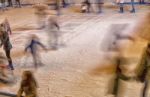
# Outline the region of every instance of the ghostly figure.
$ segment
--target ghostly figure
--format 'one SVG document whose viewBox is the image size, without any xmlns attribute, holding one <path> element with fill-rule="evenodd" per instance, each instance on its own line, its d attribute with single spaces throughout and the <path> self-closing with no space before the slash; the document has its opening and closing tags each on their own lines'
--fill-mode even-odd
<svg viewBox="0 0 150 97">
<path fill-rule="evenodd" d="M 37 4 L 32 7 L 35 8 L 35 13 L 37 17 L 37 20 L 38 28 L 41 29 L 45 28 L 45 20 L 47 16 L 47 13 L 48 5 L 42 4 Z"/>
<path fill-rule="evenodd" d="M 29 40 L 29 42 L 27 46 L 25 47 L 25 51 L 26 53 L 29 49 L 30 51 L 30 52 L 33 58 L 35 68 L 37 69 L 38 66 L 43 65 L 43 64 L 40 59 L 40 56 L 38 52 L 38 46 L 40 46 L 45 50 L 47 50 L 45 46 L 40 42 L 38 37 L 34 34 L 32 34 Z"/>
<path fill-rule="evenodd" d="M 51 49 L 57 49 L 58 42 L 58 38 L 59 34 L 57 33 L 60 31 L 58 31 L 60 28 L 58 24 L 58 22 L 56 18 L 57 17 L 52 17 L 52 16 L 48 18 L 48 22 L 47 31 L 49 39 L 50 50 Z"/>
</svg>

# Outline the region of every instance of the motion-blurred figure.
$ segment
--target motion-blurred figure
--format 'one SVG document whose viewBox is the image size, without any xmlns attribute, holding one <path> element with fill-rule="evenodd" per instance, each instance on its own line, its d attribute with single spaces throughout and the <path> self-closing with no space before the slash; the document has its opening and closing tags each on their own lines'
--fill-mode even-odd
<svg viewBox="0 0 150 97">
<path fill-rule="evenodd" d="M 116 0 L 117 4 L 119 5 L 120 9 L 119 13 L 124 13 L 124 6 L 125 0 Z M 132 8 L 130 12 L 133 13 L 135 13 L 134 0 L 131 0 L 131 6 Z"/>
<path fill-rule="evenodd" d="M 62 0 L 62 5 L 64 9 L 67 5 L 66 1 L 64 0 Z"/>
<path fill-rule="evenodd" d="M 8 0 L 8 7 L 13 7 L 13 5 L 12 0 Z"/>
<path fill-rule="evenodd" d="M 49 40 L 50 49 L 55 49 L 53 50 L 57 49 L 58 43 L 58 39 L 59 33 L 58 32 L 60 31 L 58 31 L 60 28 L 57 21 L 56 17 L 52 17 L 52 16 L 48 18 L 48 30 L 47 28 L 48 32 Z"/>
<path fill-rule="evenodd" d="M 12 65 L 12 60 L 10 54 L 11 48 L 12 50 L 12 45 L 10 41 L 9 36 L 5 28 L 5 26 L 2 22 L 2 24 L 0 24 L 0 39 L 1 41 L 0 46 L 3 46 L 3 48 L 5 52 L 8 59 L 9 65 L 9 67 L 12 69 L 10 70 L 14 70 L 13 63 Z"/>
<path fill-rule="evenodd" d="M 25 96 L 26 97 L 37 97 L 37 90 L 38 86 L 36 81 L 31 71 L 24 71 L 22 75 L 22 79 L 19 90 L 18 89 L 17 97 L 23 97 L 22 95 L 24 92 Z"/>
<path fill-rule="evenodd" d="M 147 94 L 147 90 L 150 83 L 149 84 L 150 80 L 150 42 L 149 42 L 146 49 L 145 49 L 143 54 L 142 57 L 142 58 L 138 67 L 137 68 L 137 73 L 138 77 L 137 75 L 138 79 L 139 80 L 142 82 L 144 82 L 145 85 L 144 86 L 143 93 L 142 97 L 148 97 Z"/>
<path fill-rule="evenodd" d="M 7 63 L 6 59 L 7 60 L 7 58 L 5 58 L 4 54 L 1 52 L 0 53 L 0 82 L 4 84 L 7 84 L 14 83 L 14 79 L 12 74 L 10 73 L 9 72 L 9 68 L 8 70 L 6 63 Z M 10 74 L 11 74 L 11 75 L 10 76 Z"/>
<path fill-rule="evenodd" d="M 60 0 L 55 0 L 55 9 L 57 12 L 58 17 L 60 14 L 61 7 L 60 6 Z"/>
<path fill-rule="evenodd" d="M 3 11 L 7 10 L 5 2 L 7 1 L 4 0 L 0 0 L 1 6 L 0 10 L 1 9 Z"/>
<path fill-rule="evenodd" d="M 141 4 L 144 4 L 145 2 L 145 0 L 139 0 L 140 5 Z"/>
<path fill-rule="evenodd" d="M 45 50 L 47 50 L 45 46 L 39 41 L 38 37 L 34 34 L 32 35 L 31 36 L 31 37 L 29 41 L 29 45 L 28 43 L 27 47 L 25 47 L 25 51 L 26 53 L 29 48 L 30 50 L 30 52 L 33 58 L 35 68 L 37 68 L 39 66 L 43 65 L 43 64 L 40 59 L 40 56 L 38 50 L 38 46 L 40 46 Z"/>
<path fill-rule="evenodd" d="M 98 13 L 102 13 L 102 7 L 104 3 L 104 0 L 97 0 L 97 3 Z"/>
<path fill-rule="evenodd" d="M 89 1 L 90 0 L 84 0 L 86 1 L 82 2 L 81 9 L 82 13 L 84 13 L 88 12 L 89 13 L 90 12 L 91 4 Z"/>
<path fill-rule="evenodd" d="M 5 29 L 7 33 L 11 35 L 12 33 L 12 32 L 9 22 L 7 18 L 6 17 L 3 23 L 5 25 Z"/>
<path fill-rule="evenodd" d="M 32 7 L 35 8 L 35 13 L 37 17 L 37 20 L 38 28 L 41 29 L 45 28 L 45 20 L 47 16 L 47 13 L 48 5 L 42 4 L 37 4 Z"/>
<path fill-rule="evenodd" d="M 20 0 L 16 0 L 16 5 L 18 6 L 15 6 L 21 8 L 21 4 Z"/>
</svg>

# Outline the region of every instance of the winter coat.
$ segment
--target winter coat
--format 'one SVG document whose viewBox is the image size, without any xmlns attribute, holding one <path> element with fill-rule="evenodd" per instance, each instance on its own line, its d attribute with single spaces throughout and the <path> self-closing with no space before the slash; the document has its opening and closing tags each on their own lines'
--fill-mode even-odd
<svg viewBox="0 0 150 97">
<path fill-rule="evenodd" d="M 22 82 L 21 85 L 17 95 L 17 97 L 22 97 L 23 91 L 25 95 L 25 97 L 37 97 L 37 92 L 36 88 L 37 88 L 34 82 L 32 82 L 30 86 L 24 86 Z"/>
</svg>

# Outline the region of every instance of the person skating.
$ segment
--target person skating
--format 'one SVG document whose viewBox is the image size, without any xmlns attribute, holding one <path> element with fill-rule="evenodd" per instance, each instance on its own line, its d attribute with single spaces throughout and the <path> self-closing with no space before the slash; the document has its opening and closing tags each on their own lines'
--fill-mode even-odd
<svg viewBox="0 0 150 97">
<path fill-rule="evenodd" d="M 3 53 L 3 52 L 0 52 L 0 83 L 3 83 L 3 84 L 12 84 L 16 81 L 14 78 L 13 74 L 12 75 L 10 75 L 11 73 L 9 72 L 9 69 L 8 69 L 6 64 L 7 64 L 7 59 Z M 8 72 L 9 72 L 9 73 Z"/>
<path fill-rule="evenodd" d="M 58 17 L 61 13 L 59 12 L 61 12 L 60 1 L 61 0 L 55 0 L 55 9 L 57 13 Z"/>
<path fill-rule="evenodd" d="M 57 20 L 56 17 L 52 17 L 52 16 L 48 18 L 48 25 L 47 30 L 49 31 L 47 31 L 49 38 L 50 49 L 56 50 L 58 47 L 57 48 L 58 44 L 58 35 L 59 37 L 58 33 L 60 28 Z"/>
<path fill-rule="evenodd" d="M 7 18 L 6 17 L 3 23 L 5 25 L 5 29 L 8 34 L 11 35 L 12 33 L 12 32 L 9 22 Z"/>
<path fill-rule="evenodd" d="M 84 13 L 88 12 L 89 14 L 91 7 L 91 2 L 90 4 L 89 0 L 84 0 L 86 1 L 82 2 L 81 9 L 82 13 Z"/>
<path fill-rule="evenodd" d="M 35 69 L 36 68 L 39 66 L 43 65 L 43 63 L 41 62 L 39 54 L 37 50 L 38 50 L 38 46 L 40 46 L 45 50 L 47 50 L 45 46 L 40 42 L 39 41 L 38 37 L 34 34 L 32 36 L 31 34 L 31 39 L 29 40 L 29 44 L 25 47 L 25 51 L 26 53 L 29 48 L 30 50 L 30 52 L 33 58 L 34 62 Z"/>
<path fill-rule="evenodd" d="M 140 5 L 141 4 L 144 4 L 145 2 L 145 0 L 139 0 Z"/>
<path fill-rule="evenodd" d="M 24 92 L 25 96 L 26 97 L 38 97 L 37 94 L 37 90 L 38 86 L 33 74 L 32 73 L 31 71 L 24 71 L 22 75 L 22 79 L 19 90 L 18 89 L 17 97 L 25 97 L 23 96 L 22 95 Z"/>
<path fill-rule="evenodd" d="M 43 29 L 47 26 L 45 25 L 46 23 L 45 22 L 47 21 L 45 21 L 47 17 L 48 12 L 47 14 L 48 6 L 49 5 L 43 4 L 37 4 L 32 7 L 35 9 L 35 14 L 37 18 L 38 29 Z"/>
<path fill-rule="evenodd" d="M 131 2 L 132 10 L 129 12 L 134 13 L 135 13 L 134 1 L 135 0 L 131 0 Z"/>
<path fill-rule="evenodd" d="M 21 8 L 21 4 L 20 0 L 16 0 L 16 3 L 17 7 Z"/>
<path fill-rule="evenodd" d="M 13 5 L 12 0 L 8 0 L 8 7 L 13 7 Z"/>
<path fill-rule="evenodd" d="M 97 0 L 97 3 L 98 13 L 102 13 L 102 7 L 104 3 L 104 0 Z"/>
<path fill-rule="evenodd" d="M 118 0 L 116 1 L 119 6 L 120 10 L 119 13 L 124 13 L 124 6 L 125 0 Z M 135 13 L 134 0 L 131 0 L 131 6 L 132 8 L 130 12 L 133 13 Z"/>
<path fill-rule="evenodd" d="M 64 0 L 62 0 L 62 5 L 64 9 L 67 5 L 66 1 Z"/>
<path fill-rule="evenodd" d="M 0 0 L 1 5 L 0 9 L 3 11 L 7 10 L 5 3 L 7 1 L 3 0 Z"/>
<path fill-rule="evenodd" d="M 136 71 L 137 75 L 137 79 L 141 81 L 142 82 L 144 82 L 144 87 L 142 97 L 147 97 L 146 94 L 147 96 L 147 91 L 150 80 L 150 42 L 149 42 L 145 50 L 144 51 L 144 52 L 141 59 L 140 63 L 137 68 L 136 70 L 137 72 Z"/>
<path fill-rule="evenodd" d="M 11 70 L 15 70 L 14 69 L 11 56 L 10 54 L 11 54 L 12 45 L 10 41 L 9 36 L 6 30 L 5 31 L 5 26 L 2 22 L 2 24 L 0 24 L 0 39 L 1 41 L 0 46 L 3 46 L 3 48 L 6 54 L 8 60 L 9 66 L 11 69 Z"/>
</svg>

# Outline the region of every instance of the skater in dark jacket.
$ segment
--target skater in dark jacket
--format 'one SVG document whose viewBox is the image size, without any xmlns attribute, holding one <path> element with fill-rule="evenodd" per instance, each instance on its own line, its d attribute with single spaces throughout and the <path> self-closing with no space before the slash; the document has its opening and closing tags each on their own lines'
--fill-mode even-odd
<svg viewBox="0 0 150 97">
<path fill-rule="evenodd" d="M 45 49 L 46 50 L 47 50 L 45 46 L 40 42 L 39 41 L 37 36 L 33 34 L 32 36 L 31 34 L 31 38 L 29 44 L 30 45 L 27 45 L 26 49 L 25 47 L 25 51 L 26 53 L 29 48 L 30 50 L 30 52 L 33 58 L 34 62 L 34 64 L 35 68 L 36 68 L 41 65 L 43 65 L 41 62 L 39 57 L 40 57 L 37 50 L 38 50 L 38 46 L 37 48 L 38 45 Z M 39 64 L 38 62 L 39 60 Z"/>
<path fill-rule="evenodd" d="M 5 29 L 5 25 L 3 23 L 1 24 L 0 25 L 0 39 L 1 41 L 0 46 L 3 46 L 5 52 L 9 63 L 9 68 L 10 66 L 11 70 L 14 70 L 13 63 L 12 65 L 12 60 L 10 54 L 11 48 L 12 50 L 12 45 L 10 41 L 9 36 Z"/>
<path fill-rule="evenodd" d="M 13 5 L 12 0 L 8 0 L 8 5 L 9 7 L 13 7 Z"/>
</svg>

